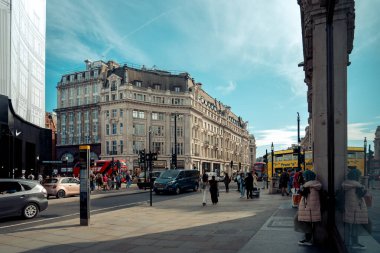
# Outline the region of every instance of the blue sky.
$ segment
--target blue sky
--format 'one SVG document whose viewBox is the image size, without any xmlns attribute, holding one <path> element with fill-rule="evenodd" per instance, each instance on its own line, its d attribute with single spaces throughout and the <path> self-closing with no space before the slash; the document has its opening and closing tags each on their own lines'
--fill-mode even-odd
<svg viewBox="0 0 380 253">
<path fill-rule="evenodd" d="M 297 66 L 299 62 L 303 61 L 299 7 L 296 0 L 291 1 L 275 0 L 270 1 L 248 0 L 194 0 L 190 1 L 166 0 L 115 0 L 111 1 L 101 0 L 48 0 L 47 5 L 46 71 L 46 110 L 51 111 L 57 107 L 56 90 L 57 83 L 63 74 L 84 69 L 84 60 L 115 60 L 121 63 L 132 63 L 167 70 L 186 71 L 198 82 L 202 83 L 205 90 L 211 95 L 226 104 L 231 106 L 234 113 L 249 121 L 249 131 L 256 136 L 258 157 L 264 154 L 273 140 L 276 149 L 285 148 L 296 142 L 297 111 L 301 117 L 301 138 L 308 119 L 306 95 L 303 70 Z M 348 135 L 349 145 L 362 146 L 365 135 L 373 147 L 374 132 L 380 123 L 380 89 L 378 83 L 380 79 L 380 19 L 377 12 L 380 8 L 380 0 L 374 1 L 356 1 L 356 22 L 354 48 L 350 56 L 351 65 L 348 69 Z"/>
</svg>

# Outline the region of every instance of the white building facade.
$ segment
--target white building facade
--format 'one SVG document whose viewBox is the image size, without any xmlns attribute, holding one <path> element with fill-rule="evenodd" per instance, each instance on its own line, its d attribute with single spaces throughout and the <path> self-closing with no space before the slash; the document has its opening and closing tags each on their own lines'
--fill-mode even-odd
<svg viewBox="0 0 380 253">
<path fill-rule="evenodd" d="M 17 114 L 29 122 L 41 127 L 45 126 L 45 48 L 46 26 L 46 0 L 4 0 L 0 2 L 0 37 L 1 41 L 0 46 L 0 94 L 8 96 L 12 100 L 12 104 Z"/>
<path fill-rule="evenodd" d="M 247 123 L 233 113 L 230 108 L 206 93 L 202 88 L 202 84 L 194 82 L 188 73 L 173 74 L 162 70 L 130 67 L 126 65 L 121 66 L 117 63 L 110 61 L 106 63 L 101 61 L 93 62 L 86 61 L 86 71 L 67 74 L 63 76 L 57 87 L 58 99 L 58 107 L 56 111 L 58 118 L 58 144 L 57 149 L 58 159 L 70 152 L 75 161 L 78 144 L 91 144 L 94 158 L 124 160 L 130 169 L 135 169 L 139 167 L 138 156 L 139 151 L 145 149 L 146 153 L 150 151 L 158 153 L 158 160 L 154 162 L 153 169 L 158 170 L 172 167 L 171 160 L 177 142 L 177 168 L 195 168 L 200 170 L 232 173 L 241 170 L 248 171 L 251 163 L 250 148 L 250 138 L 247 128 Z M 177 134 L 175 139 L 175 124 Z"/>
</svg>

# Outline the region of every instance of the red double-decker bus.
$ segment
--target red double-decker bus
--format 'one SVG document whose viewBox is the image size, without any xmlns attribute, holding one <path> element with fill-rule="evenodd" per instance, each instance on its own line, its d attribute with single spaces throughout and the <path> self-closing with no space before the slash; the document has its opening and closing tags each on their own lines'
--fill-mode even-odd
<svg viewBox="0 0 380 253">
<path fill-rule="evenodd" d="M 112 174 L 118 172 L 122 174 L 123 176 L 126 172 L 127 174 L 128 169 L 124 160 L 114 160 L 112 164 L 112 160 L 99 160 L 95 161 L 93 166 L 89 167 L 95 175 L 99 173 L 102 174 L 107 174 L 108 176 Z M 74 176 L 78 177 L 80 169 L 79 164 L 76 164 L 73 170 L 73 172 Z"/>
</svg>

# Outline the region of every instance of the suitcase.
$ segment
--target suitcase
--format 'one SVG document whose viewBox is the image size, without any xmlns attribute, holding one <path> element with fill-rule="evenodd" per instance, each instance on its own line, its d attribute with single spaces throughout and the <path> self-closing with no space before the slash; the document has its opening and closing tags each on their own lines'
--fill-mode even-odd
<svg viewBox="0 0 380 253">
<path fill-rule="evenodd" d="M 292 194 L 292 207 L 298 207 L 299 203 L 301 199 L 301 195 L 297 193 L 293 193 L 295 194 Z"/>
</svg>

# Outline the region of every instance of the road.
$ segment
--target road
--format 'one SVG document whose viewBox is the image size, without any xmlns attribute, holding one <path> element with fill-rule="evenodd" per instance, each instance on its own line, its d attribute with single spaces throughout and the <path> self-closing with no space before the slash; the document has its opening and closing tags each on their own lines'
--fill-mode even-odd
<svg viewBox="0 0 380 253">
<path fill-rule="evenodd" d="M 72 219 L 76 217 L 78 218 L 78 225 L 79 223 L 79 197 L 70 197 L 72 198 L 58 199 L 49 199 L 49 208 L 42 212 L 35 218 L 31 220 L 26 220 L 19 217 L 15 217 L 0 219 L 0 234 L 18 231 L 28 228 L 32 226 L 40 225 L 63 220 Z M 91 214 L 102 213 L 109 211 L 132 207 L 140 204 L 143 202 L 149 202 L 150 198 L 148 191 L 136 194 L 117 194 L 109 193 L 101 198 L 95 198 L 91 200 Z M 178 195 L 155 195 L 153 192 L 153 206 L 155 202 L 164 201 L 168 199 L 179 198 L 193 194 L 192 191 Z"/>
</svg>

